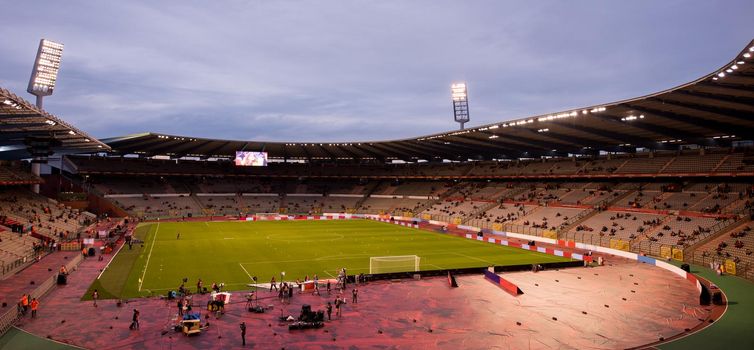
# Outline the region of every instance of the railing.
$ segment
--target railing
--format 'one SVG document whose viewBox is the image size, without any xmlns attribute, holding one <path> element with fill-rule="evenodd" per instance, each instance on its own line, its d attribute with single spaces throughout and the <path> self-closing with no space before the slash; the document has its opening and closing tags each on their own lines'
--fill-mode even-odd
<svg viewBox="0 0 754 350">
<path fill-rule="evenodd" d="M 704 252 L 695 251 L 687 255 L 685 261 L 694 264 L 706 267 L 709 267 L 711 263 L 718 263 L 724 266 L 726 258 L 710 254 L 705 256 Z M 736 271 L 735 275 L 746 279 L 754 281 L 754 266 L 752 266 L 747 261 L 742 263 L 736 263 Z"/>
<path fill-rule="evenodd" d="M 647 240 L 640 241 L 631 243 L 631 251 L 637 253 L 641 253 L 653 256 L 667 258 L 662 254 L 663 248 L 667 248 L 666 252 L 671 252 L 675 249 L 683 250 L 685 248 L 683 246 L 667 244 L 663 244 Z"/>
<path fill-rule="evenodd" d="M 32 251 L 28 253 L 23 255 L 19 255 L 15 260 L 11 261 L 0 261 L 0 280 L 4 279 L 26 266 L 33 264 L 37 259 L 37 257 L 42 257 L 50 252 L 48 246 L 42 245 L 39 251 Z"/>
<path fill-rule="evenodd" d="M 564 239 L 587 244 L 592 245 L 604 247 L 610 247 L 610 239 L 616 239 L 609 236 L 602 236 L 597 233 L 581 232 L 568 232 L 562 235 Z"/>
<path fill-rule="evenodd" d="M 13 305 L 11 305 L 8 310 L 0 315 L 0 336 L 1 336 L 10 329 L 21 316 L 21 313 L 19 309 Z M 56 286 L 57 274 L 52 275 L 37 286 L 30 294 L 30 298 L 41 298 Z M 82 255 L 77 254 L 73 259 L 66 264 L 66 269 L 71 272 L 76 270 L 83 258 Z"/>
</svg>

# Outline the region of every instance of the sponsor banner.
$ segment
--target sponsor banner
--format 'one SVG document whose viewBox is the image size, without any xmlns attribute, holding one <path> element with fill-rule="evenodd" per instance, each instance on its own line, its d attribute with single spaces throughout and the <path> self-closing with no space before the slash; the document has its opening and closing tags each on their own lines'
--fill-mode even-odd
<svg viewBox="0 0 754 350">
<path fill-rule="evenodd" d="M 236 194 L 234 193 L 196 193 L 196 196 L 201 197 L 225 197 L 236 196 Z"/>
<path fill-rule="evenodd" d="M 656 260 L 655 259 L 640 255 L 636 257 L 638 261 L 644 263 L 651 265 L 657 265 L 655 264 Z"/>
<path fill-rule="evenodd" d="M 489 238 L 486 240 L 490 243 L 496 243 L 496 240 L 493 238 Z"/>
<path fill-rule="evenodd" d="M 726 259 L 725 262 L 724 267 L 725 265 L 725 272 L 732 275 L 736 275 L 736 262 L 731 259 Z"/>
<path fill-rule="evenodd" d="M 401 199 L 405 197 L 401 195 L 379 195 L 373 194 L 368 197 L 373 198 L 379 198 L 396 199 Z"/>
<path fill-rule="evenodd" d="M 544 230 L 543 233 L 543 237 L 549 238 L 552 239 L 557 239 L 557 234 L 555 231 L 549 230 Z"/>
<path fill-rule="evenodd" d="M 554 250 L 554 255 L 557 256 L 563 257 L 564 255 L 563 256 L 563 251 L 559 250 Z"/>
<path fill-rule="evenodd" d="M 362 194 L 329 194 L 328 197 L 333 197 L 350 198 L 362 198 L 365 196 Z"/>
<path fill-rule="evenodd" d="M 494 284 L 499 286 L 502 289 L 514 296 L 516 296 L 523 293 L 517 286 L 509 281 L 498 275 L 493 272 L 485 271 L 484 274 L 485 279 Z"/>
<path fill-rule="evenodd" d="M 507 236 L 507 232 L 503 231 L 496 230 L 492 230 L 492 234 L 501 236 L 505 237 Z"/>
<path fill-rule="evenodd" d="M 672 250 L 672 255 L 673 259 L 679 261 L 683 261 L 684 259 L 684 254 L 682 249 L 674 248 Z"/>
<path fill-rule="evenodd" d="M 470 239 L 473 237 L 472 234 L 467 234 L 466 233 L 465 238 Z"/>
<path fill-rule="evenodd" d="M 523 234 L 515 233 L 511 232 L 507 232 L 507 236 L 510 237 L 521 239 L 529 241 L 534 241 L 546 243 L 555 245 L 558 242 L 554 239 L 546 238 L 545 237 L 531 236 Z"/>
<path fill-rule="evenodd" d="M 276 193 L 242 193 L 242 196 L 247 197 L 247 196 L 260 197 L 277 197 L 280 195 Z"/>
<path fill-rule="evenodd" d="M 321 194 L 305 193 L 290 193 L 285 195 L 288 197 L 322 197 L 325 195 Z"/>
<path fill-rule="evenodd" d="M 670 246 L 661 246 L 660 249 L 660 257 L 665 258 L 663 259 L 668 259 L 672 257 L 671 248 Z"/>
<path fill-rule="evenodd" d="M 458 225 L 457 227 L 462 230 L 478 232 L 481 230 L 477 227 L 470 226 L 464 225 Z"/>
</svg>

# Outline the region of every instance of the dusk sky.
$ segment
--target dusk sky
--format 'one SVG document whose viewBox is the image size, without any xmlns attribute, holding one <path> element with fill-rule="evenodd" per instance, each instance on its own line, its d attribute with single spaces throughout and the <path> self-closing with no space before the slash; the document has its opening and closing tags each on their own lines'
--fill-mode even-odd
<svg viewBox="0 0 754 350">
<path fill-rule="evenodd" d="M 357 141 L 407 138 L 455 129 L 450 99 L 450 84 L 455 81 L 468 82 L 471 120 L 467 127 L 630 98 L 670 88 L 712 72 L 731 60 L 754 36 L 754 1 L 383 1 L 7 1 L 0 13 L 0 86 L 33 102 L 33 97 L 25 92 L 40 37 L 65 44 L 59 79 L 54 95 L 45 99 L 45 109 L 100 139 L 147 131 L 198 137 L 270 141 Z"/>
</svg>

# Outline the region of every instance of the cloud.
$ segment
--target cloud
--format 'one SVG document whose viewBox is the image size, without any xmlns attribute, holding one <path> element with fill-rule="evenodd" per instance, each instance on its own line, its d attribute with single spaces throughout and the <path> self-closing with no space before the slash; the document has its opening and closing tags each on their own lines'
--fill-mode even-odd
<svg viewBox="0 0 754 350">
<path fill-rule="evenodd" d="M 6 39 L 0 61 L 0 85 L 22 95 L 40 37 L 61 41 L 65 47 L 58 88 L 45 102 L 48 110 L 95 136 L 106 137 L 149 131 L 200 137 L 281 141 L 341 141 L 397 139 L 456 129 L 449 100 L 449 84 L 460 79 L 469 82 L 471 126 L 635 97 L 690 81 L 726 63 L 750 38 L 748 13 L 754 12 L 754 4 L 745 0 L 725 2 L 732 9 L 724 22 L 709 21 L 709 14 L 719 10 L 719 3 L 671 1 L 579 2 L 542 1 L 531 3 L 488 1 L 463 2 L 453 1 L 311 1 L 255 2 L 228 0 L 203 4 L 178 1 L 77 2 L 21 2 L 0 14 L 0 35 Z"/>
</svg>

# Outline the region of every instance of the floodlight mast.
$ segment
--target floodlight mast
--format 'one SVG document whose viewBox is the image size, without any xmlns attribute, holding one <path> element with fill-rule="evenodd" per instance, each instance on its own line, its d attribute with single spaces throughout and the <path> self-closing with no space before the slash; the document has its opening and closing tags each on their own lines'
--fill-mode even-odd
<svg viewBox="0 0 754 350">
<path fill-rule="evenodd" d="M 39 109 L 43 109 L 43 97 L 52 95 L 55 87 L 63 50 L 63 44 L 58 43 L 45 39 L 41 39 L 32 72 L 27 89 L 29 93 L 36 96 L 36 104 Z"/>
<path fill-rule="evenodd" d="M 451 86 L 451 93 L 453 106 L 454 116 L 455 121 L 460 124 L 460 130 L 464 130 L 464 124 L 470 120 L 468 104 L 468 98 L 467 87 L 465 81 L 460 83 L 453 83 Z"/>
<path fill-rule="evenodd" d="M 27 89 L 28 92 L 36 97 L 36 107 L 43 110 L 43 97 L 52 95 L 55 87 L 63 50 L 63 44 L 55 42 L 45 39 L 41 39 L 39 45 L 32 72 Z M 32 154 L 32 173 L 38 177 L 41 172 L 41 164 L 47 162 L 47 157 L 38 155 L 49 153 L 49 146 L 44 149 L 31 147 L 35 154 Z M 39 184 L 33 184 L 32 189 L 35 193 L 39 193 Z"/>
</svg>

